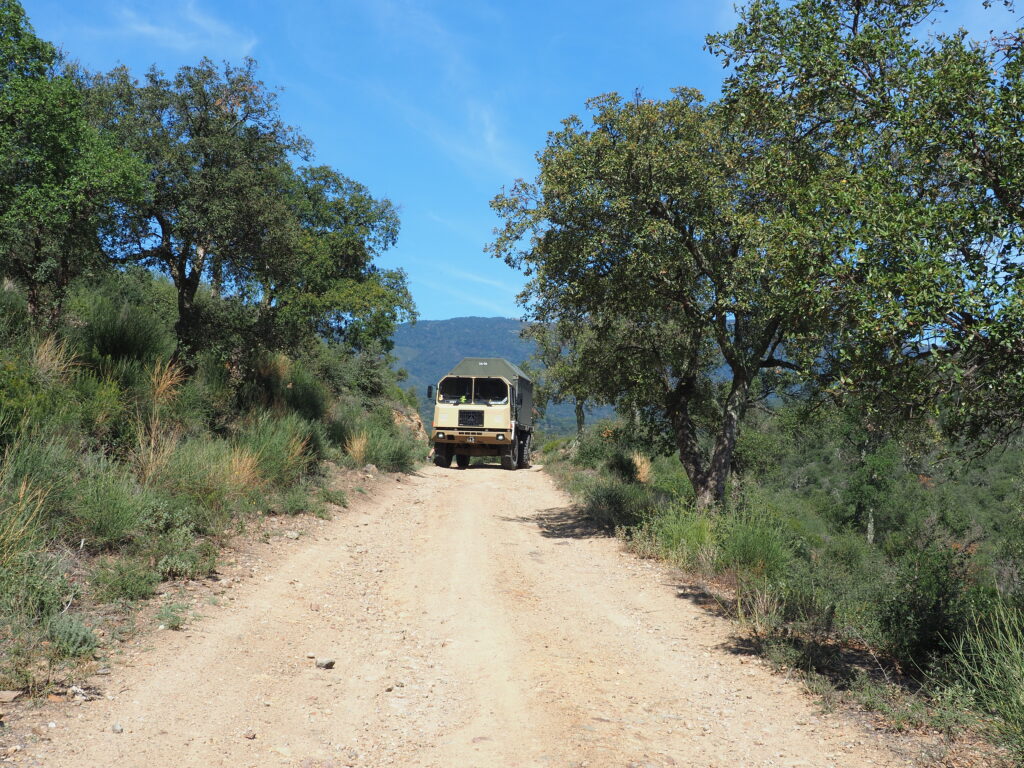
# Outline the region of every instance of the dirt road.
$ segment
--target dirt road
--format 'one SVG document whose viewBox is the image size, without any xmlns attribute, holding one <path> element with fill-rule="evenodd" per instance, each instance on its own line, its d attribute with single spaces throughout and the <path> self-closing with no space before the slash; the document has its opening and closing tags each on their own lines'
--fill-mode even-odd
<svg viewBox="0 0 1024 768">
<path fill-rule="evenodd" d="M 460 471 L 430 468 L 403 482 L 382 482 L 375 495 L 295 541 L 284 541 L 270 566 L 231 590 L 232 600 L 211 608 L 186 632 L 159 632 L 147 638 L 151 647 L 101 681 L 110 699 L 46 707 L 37 717 L 55 722 L 47 738 L 18 755 L 19 764 L 73 767 L 286 766 L 321 768 L 347 766 L 716 766 L 909 766 L 871 731 L 838 717 L 824 716 L 799 687 L 731 649 L 731 625 L 693 604 L 668 571 L 621 552 L 615 540 L 590 534 L 570 512 L 566 498 L 539 469 L 509 473 L 489 466 Z M 318 669 L 307 653 L 336 660 L 333 670 Z"/>
</svg>

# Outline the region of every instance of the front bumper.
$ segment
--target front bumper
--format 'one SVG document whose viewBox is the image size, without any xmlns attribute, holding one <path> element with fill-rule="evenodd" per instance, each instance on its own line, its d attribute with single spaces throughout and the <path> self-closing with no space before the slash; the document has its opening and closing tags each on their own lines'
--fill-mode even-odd
<svg viewBox="0 0 1024 768">
<path fill-rule="evenodd" d="M 449 429 L 443 428 L 435 428 L 432 434 L 432 442 L 436 445 L 468 446 L 475 445 L 482 445 L 500 447 L 510 445 L 512 438 L 512 431 L 491 429 L 458 427 Z"/>
</svg>

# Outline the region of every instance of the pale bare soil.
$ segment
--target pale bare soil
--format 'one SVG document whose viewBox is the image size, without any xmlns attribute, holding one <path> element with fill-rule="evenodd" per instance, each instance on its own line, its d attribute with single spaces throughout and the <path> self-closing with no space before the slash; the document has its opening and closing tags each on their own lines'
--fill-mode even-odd
<svg viewBox="0 0 1024 768">
<path fill-rule="evenodd" d="M 822 713 L 798 682 L 778 676 L 736 648 L 733 625 L 698 606 L 673 572 L 622 552 L 618 541 L 589 531 L 571 512 L 568 500 L 538 468 L 514 473 L 483 465 L 464 471 L 429 468 L 399 483 L 388 479 L 331 522 L 311 526 L 298 540 L 276 538 L 263 567 L 252 565 L 218 606 L 202 604 L 203 615 L 182 632 L 160 631 L 146 635 L 143 648 L 114 664 L 111 675 L 93 679 L 106 696 L 92 702 L 47 704 L 22 711 L 17 725 L 30 737 L 8 759 L 22 765 L 145 768 L 172 766 L 679 766 L 730 768 L 741 766 L 902 766 L 919 764 L 920 743 L 872 731 L 867 724 Z M 307 653 L 336 660 L 333 670 L 317 669 Z"/>
</svg>

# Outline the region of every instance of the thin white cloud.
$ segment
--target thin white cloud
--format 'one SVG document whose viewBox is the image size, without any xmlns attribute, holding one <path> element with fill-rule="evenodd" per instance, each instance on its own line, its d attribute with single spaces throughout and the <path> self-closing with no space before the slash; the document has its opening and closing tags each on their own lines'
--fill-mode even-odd
<svg viewBox="0 0 1024 768">
<path fill-rule="evenodd" d="M 258 42 L 258 38 L 250 31 L 223 21 L 200 8 L 196 0 L 183 0 L 166 6 L 159 12 L 143 14 L 131 7 L 122 7 L 115 12 L 116 24 L 102 32 L 106 34 L 119 37 L 142 37 L 159 46 L 182 52 L 196 52 L 218 57 L 242 57 L 250 54 Z"/>
<path fill-rule="evenodd" d="M 395 108 L 411 128 L 425 137 L 445 154 L 471 170 L 485 168 L 510 177 L 522 175 L 515 150 L 503 136 L 499 116 L 489 97 L 493 86 L 483 82 L 477 68 L 465 53 L 471 44 L 421 5 L 410 0 L 368 0 L 364 4 L 374 20 L 383 38 L 404 51 L 417 51 L 423 67 L 435 69 L 461 119 L 439 119 L 434 102 L 424 107 L 415 106 L 422 99 L 417 93 L 396 91 L 393 83 L 382 84 L 374 90 Z M 500 18 L 499 10 L 482 3 L 475 10 L 495 20 Z"/>
<path fill-rule="evenodd" d="M 511 316 L 510 309 L 514 315 L 514 304 L 500 304 L 470 293 L 458 290 L 446 285 L 427 280 L 420 279 L 418 282 L 433 290 L 447 294 L 457 299 L 462 303 L 474 305 L 495 313 L 495 315 L 504 317 Z"/>
<path fill-rule="evenodd" d="M 444 266 L 441 266 L 442 271 L 458 279 L 484 285 L 505 291 L 513 295 L 517 292 L 517 288 L 497 280 L 480 276 L 473 273 Z"/>
</svg>

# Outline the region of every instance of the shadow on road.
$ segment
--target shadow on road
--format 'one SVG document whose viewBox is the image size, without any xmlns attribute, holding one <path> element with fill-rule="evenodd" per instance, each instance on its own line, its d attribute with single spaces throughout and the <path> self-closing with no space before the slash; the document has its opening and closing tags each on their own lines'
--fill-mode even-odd
<svg viewBox="0 0 1024 768">
<path fill-rule="evenodd" d="M 542 510 L 534 514 L 521 516 L 507 516 L 498 518 L 510 522 L 533 524 L 539 528 L 542 536 L 553 539 L 570 539 L 603 538 L 612 535 L 607 529 L 597 525 L 577 509 L 571 506 Z"/>
</svg>

